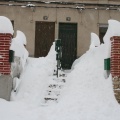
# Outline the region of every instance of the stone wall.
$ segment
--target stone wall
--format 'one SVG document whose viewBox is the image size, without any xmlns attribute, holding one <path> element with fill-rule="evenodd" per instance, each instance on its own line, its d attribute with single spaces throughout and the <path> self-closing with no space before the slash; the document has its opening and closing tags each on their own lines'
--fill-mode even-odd
<svg viewBox="0 0 120 120">
<path fill-rule="evenodd" d="M 0 98 L 2 98 L 9 101 L 10 99 L 12 87 L 12 83 L 13 81 L 11 75 L 1 75 L 0 78 Z"/>
<path fill-rule="evenodd" d="M 120 36 L 113 36 L 111 39 L 111 71 L 113 83 L 113 85 L 115 96 L 118 102 L 120 103 Z"/>
</svg>

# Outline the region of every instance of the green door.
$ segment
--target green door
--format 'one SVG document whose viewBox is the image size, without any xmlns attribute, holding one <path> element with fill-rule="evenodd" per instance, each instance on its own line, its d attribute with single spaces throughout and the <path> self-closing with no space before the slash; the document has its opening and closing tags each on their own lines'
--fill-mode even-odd
<svg viewBox="0 0 120 120">
<path fill-rule="evenodd" d="M 59 26 L 59 39 L 61 39 L 62 45 L 62 58 L 61 63 L 62 69 L 71 69 L 71 67 L 76 58 L 77 54 L 77 24 L 73 23 L 60 23 Z"/>
</svg>

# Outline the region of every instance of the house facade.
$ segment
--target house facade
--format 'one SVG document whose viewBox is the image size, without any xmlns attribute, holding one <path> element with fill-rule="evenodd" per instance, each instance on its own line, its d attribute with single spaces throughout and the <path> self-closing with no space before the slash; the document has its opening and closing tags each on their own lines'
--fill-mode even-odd
<svg viewBox="0 0 120 120">
<path fill-rule="evenodd" d="M 107 29 L 109 19 L 114 19 L 119 21 L 120 19 L 120 1 L 118 0 L 63 0 L 53 0 L 55 1 L 49 0 L 13 0 L 15 1 L 3 0 L 5 1 L 0 1 L 0 16 L 5 16 L 9 18 L 12 22 L 14 27 L 14 36 L 16 35 L 16 31 L 19 30 L 25 33 L 27 40 L 27 46 L 26 46 L 30 54 L 30 56 L 38 57 L 45 56 L 47 55 L 52 44 L 55 39 L 61 39 L 64 51 L 63 55 L 64 57 L 64 61 L 67 62 L 68 60 L 72 62 L 78 57 L 79 57 L 83 54 L 89 49 L 91 33 L 92 32 L 96 33 L 100 38 L 101 43 L 103 43 L 103 37 Z"/>
</svg>

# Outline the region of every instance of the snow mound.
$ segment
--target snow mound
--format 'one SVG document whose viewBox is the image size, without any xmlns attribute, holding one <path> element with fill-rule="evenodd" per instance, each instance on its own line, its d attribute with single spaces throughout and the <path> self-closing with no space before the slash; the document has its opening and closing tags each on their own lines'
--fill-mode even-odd
<svg viewBox="0 0 120 120">
<path fill-rule="evenodd" d="M 20 57 L 22 68 L 24 68 L 25 64 L 29 54 L 24 45 L 26 45 L 26 38 L 23 32 L 19 31 L 17 31 L 17 36 L 16 37 L 12 39 L 12 44 L 11 42 L 10 50 L 11 50 L 15 51 L 15 56 Z"/>
<path fill-rule="evenodd" d="M 13 35 L 14 32 L 13 27 L 11 22 L 7 17 L 1 16 L 0 17 L 0 33 L 11 33 Z"/>
<path fill-rule="evenodd" d="M 111 76 L 106 80 L 104 77 L 103 73 L 104 69 L 104 61 L 105 55 L 104 53 L 105 49 L 105 45 L 103 44 L 98 47 L 93 48 L 92 50 L 88 50 L 82 57 L 77 59 L 74 64 L 73 64 L 71 73 L 69 73 L 67 78 L 66 79 L 66 84 L 64 90 L 63 90 L 58 104 L 46 107 L 41 107 L 40 104 L 41 99 L 44 97 L 44 92 L 49 79 L 52 75 L 52 71 L 55 65 L 55 53 L 54 49 L 51 49 L 50 52 L 47 57 L 37 58 L 38 59 L 33 58 L 29 58 L 28 64 L 21 78 L 22 79 L 22 83 L 19 90 L 14 99 L 17 103 L 18 100 L 22 100 L 28 104 L 34 108 L 33 106 L 39 106 L 37 110 L 35 110 L 35 114 L 37 111 L 37 114 L 45 120 L 56 120 L 54 119 L 61 120 L 114 120 L 119 120 L 120 118 L 120 108 L 116 100 L 115 99 L 112 84 Z M 54 48 L 53 45 L 52 48 Z"/>
<path fill-rule="evenodd" d="M 101 46 L 95 48 L 91 51 L 92 50 L 87 51 L 82 57 L 77 60 L 77 62 L 75 61 L 76 64 L 73 65 L 74 68 L 68 76 L 66 86 L 62 95 L 61 100 L 59 104 L 59 109 L 56 109 L 56 113 L 60 112 L 61 110 L 61 116 L 59 116 L 59 119 L 66 120 L 73 120 L 71 119 L 80 120 L 119 120 L 120 118 L 119 113 L 120 115 L 120 108 L 114 96 L 113 88 L 112 85 L 112 81 L 111 76 L 106 80 L 103 75 L 104 69 L 104 63 L 103 63 L 105 55 L 105 53 L 104 55 L 105 45 L 99 45 Z M 117 114 L 116 111 L 119 111 Z M 59 114 L 55 115 L 58 116 L 58 115 Z M 66 115 L 69 114 L 69 116 Z M 61 119 L 64 118 L 66 119 Z"/>
<path fill-rule="evenodd" d="M 14 102 L 18 103 L 16 106 L 20 104 L 19 103 L 18 100 L 24 103 L 29 106 L 27 110 L 22 109 L 26 116 L 26 112 L 27 111 L 32 114 L 27 114 L 28 115 L 29 115 L 30 120 L 37 120 L 41 119 L 48 120 L 120 120 L 120 106 L 117 102 L 114 96 L 112 81 L 111 74 L 108 79 L 104 79 L 104 59 L 107 57 L 106 50 L 107 45 L 109 46 L 110 39 L 105 39 L 105 44 L 98 45 L 98 47 L 94 47 L 93 47 L 86 52 L 83 56 L 79 58 L 73 63 L 72 70 L 67 76 L 66 80 L 66 84 L 63 90 L 58 103 L 57 104 L 46 107 L 40 106 L 41 100 L 44 96 L 44 92 L 46 89 L 48 81 L 52 76 L 55 65 L 56 67 L 55 54 L 56 56 L 55 48 L 55 44 L 53 44 L 49 53 L 46 57 L 34 58 L 30 58 L 29 57 L 28 62 L 20 79 L 22 80 L 19 90 L 13 97 Z M 14 117 L 17 120 L 19 120 L 19 117 L 23 114 L 17 114 L 19 113 L 15 112 Z M 92 41 L 96 40 L 96 35 L 94 34 L 93 33 L 91 39 L 93 39 Z M 26 120 L 25 116 L 21 116 L 24 117 L 21 119 Z M 110 24 L 109 26 L 114 23 L 109 22 Z M 6 110 L 4 113 L 8 112 L 9 113 L 6 108 Z M 105 34 L 109 37 L 110 37 L 110 33 L 109 35 Z M 93 42 L 94 46 L 97 44 Z M 7 116 L 3 117 L 7 118 Z M 1 112 L 2 114 L 2 109 Z"/>
<path fill-rule="evenodd" d="M 100 40 L 98 36 L 94 33 L 91 33 L 91 40 L 90 49 L 95 48 L 93 47 L 98 47 L 100 44 Z"/>
<path fill-rule="evenodd" d="M 54 45 L 52 45 L 50 50 L 47 56 L 46 57 L 34 58 L 30 58 L 29 56 L 27 63 L 27 65 L 23 72 L 23 73 L 20 78 L 21 80 L 20 89 L 19 87 L 18 93 L 12 96 L 12 100 L 22 100 L 33 105 L 39 105 L 41 102 L 41 98 L 42 100 L 45 89 L 47 86 L 48 81 L 49 77 L 53 75 L 53 72 L 56 65 L 56 56 L 55 47 L 55 43 L 52 44 Z"/>
<path fill-rule="evenodd" d="M 104 41 L 104 43 L 108 43 L 109 40 L 110 42 L 110 38 L 114 36 L 120 36 L 120 31 L 119 33 L 120 29 L 120 22 L 116 20 L 108 20 L 108 29 L 103 39 Z"/>
<path fill-rule="evenodd" d="M 23 45 L 27 45 L 26 37 L 24 33 L 21 31 L 17 30 L 17 35 L 15 39 L 18 40 L 16 41 Z"/>
<path fill-rule="evenodd" d="M 109 20 L 108 23 L 108 29 L 103 39 L 106 46 L 105 52 L 106 56 L 106 58 L 110 58 L 111 54 L 111 43 L 110 38 L 114 36 L 120 36 L 120 22 L 115 20 Z"/>
</svg>

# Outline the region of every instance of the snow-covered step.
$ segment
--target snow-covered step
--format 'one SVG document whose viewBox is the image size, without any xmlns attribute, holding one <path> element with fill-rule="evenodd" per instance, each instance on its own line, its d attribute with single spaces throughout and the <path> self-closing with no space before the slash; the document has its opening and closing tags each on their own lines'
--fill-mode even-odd
<svg viewBox="0 0 120 120">
<path fill-rule="evenodd" d="M 68 76 L 64 73 L 60 74 L 59 73 L 59 77 L 66 77 Z"/>
<path fill-rule="evenodd" d="M 48 97 L 45 97 L 44 99 L 46 104 L 49 100 L 49 102 L 53 101 L 51 102 L 58 102 L 58 98 L 53 97 L 55 98 Z"/>
<path fill-rule="evenodd" d="M 49 88 L 54 89 L 58 88 L 56 89 L 62 89 L 63 87 L 63 85 L 55 84 L 50 84 L 48 87 Z"/>
<path fill-rule="evenodd" d="M 66 81 L 64 77 L 60 77 L 62 78 L 51 78 L 49 81 L 49 83 L 59 83 L 57 82 L 65 83 Z"/>
<path fill-rule="evenodd" d="M 45 91 L 57 91 L 59 92 L 63 89 L 55 88 L 51 89 L 53 88 L 51 88 L 49 88 Z"/>
<path fill-rule="evenodd" d="M 65 77 L 66 79 L 66 74 L 62 73 L 60 73 L 58 78 L 54 76 L 50 77 L 49 80 L 48 86 L 45 93 L 45 96 L 44 96 L 42 105 L 44 106 L 45 104 L 45 106 L 50 104 L 48 103 L 52 103 L 50 102 L 55 103 L 53 102 L 57 103 L 60 96 L 61 90 L 63 89 L 65 82 L 66 84 L 66 80 Z"/>
<path fill-rule="evenodd" d="M 56 96 L 60 95 L 60 91 L 50 90 L 45 91 L 47 92 L 47 95 L 56 95 Z"/>
<path fill-rule="evenodd" d="M 56 94 L 52 95 L 46 95 L 45 98 L 58 98 L 60 94 L 58 95 L 54 95 Z"/>
<path fill-rule="evenodd" d="M 58 82 L 65 83 L 66 82 L 65 78 L 53 78 L 53 81 L 57 82 L 58 84 Z"/>
</svg>

